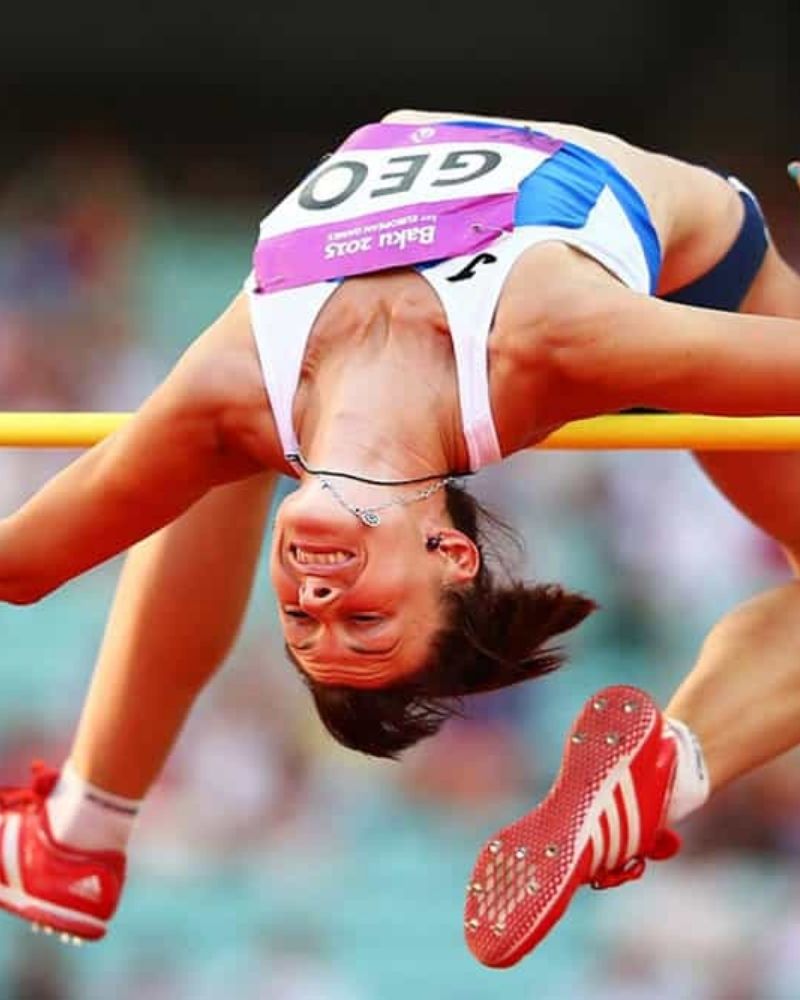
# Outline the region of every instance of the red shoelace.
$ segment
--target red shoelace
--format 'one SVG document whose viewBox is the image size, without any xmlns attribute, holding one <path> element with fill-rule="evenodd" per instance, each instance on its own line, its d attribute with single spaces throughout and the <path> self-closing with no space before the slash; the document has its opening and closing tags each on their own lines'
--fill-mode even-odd
<svg viewBox="0 0 800 1000">
<path fill-rule="evenodd" d="M 660 829 L 657 834 L 654 842 L 645 856 L 635 856 L 627 860 L 621 867 L 608 871 L 598 871 L 590 883 L 593 889 L 602 890 L 616 887 L 630 881 L 638 879 L 643 875 L 646 867 L 646 858 L 654 860 L 664 860 L 674 855 L 679 850 L 681 842 L 679 836 L 669 829 Z"/>
</svg>

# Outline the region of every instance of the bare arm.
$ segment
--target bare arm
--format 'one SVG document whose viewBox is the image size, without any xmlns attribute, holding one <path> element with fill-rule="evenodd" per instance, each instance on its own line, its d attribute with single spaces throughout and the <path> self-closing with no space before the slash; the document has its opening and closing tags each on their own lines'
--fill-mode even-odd
<svg viewBox="0 0 800 1000">
<path fill-rule="evenodd" d="M 562 420 L 637 406 L 721 415 L 800 414 L 800 320 L 722 312 L 669 303 L 630 291 L 589 262 L 578 260 L 573 267 L 564 258 L 577 256 L 564 247 L 550 247 L 550 254 L 561 257 L 561 267 L 548 269 L 553 277 L 546 307 L 538 316 L 534 336 L 544 340 Z"/>
<path fill-rule="evenodd" d="M 38 599 L 67 580 L 100 563 L 175 519 L 216 485 L 264 471 L 264 465 L 236 445 L 236 436 L 230 434 L 233 377 L 237 374 L 222 347 L 226 326 L 242 320 L 241 306 L 236 305 L 203 337 L 195 343 L 130 422 L 53 478 L 15 513 L 0 522 L 0 600 L 23 603 Z"/>
</svg>

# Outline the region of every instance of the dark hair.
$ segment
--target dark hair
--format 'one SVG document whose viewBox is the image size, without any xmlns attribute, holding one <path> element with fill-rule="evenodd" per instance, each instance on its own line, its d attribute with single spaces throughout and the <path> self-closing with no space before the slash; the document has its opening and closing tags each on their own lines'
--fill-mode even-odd
<svg viewBox="0 0 800 1000">
<path fill-rule="evenodd" d="M 462 714 L 461 699 L 467 695 L 496 690 L 551 672 L 561 665 L 565 659 L 562 649 L 545 645 L 549 639 L 576 626 L 597 607 L 591 599 L 553 584 L 528 585 L 518 581 L 498 582 L 483 553 L 489 534 L 501 534 L 519 544 L 510 529 L 486 510 L 462 486 L 446 486 L 446 507 L 453 525 L 476 543 L 481 555 L 479 572 L 468 588 L 443 592 L 445 623 L 432 640 L 432 648 L 426 663 L 412 676 L 377 690 L 322 683 L 306 674 L 288 648 L 287 652 L 312 694 L 319 717 L 330 734 L 342 745 L 376 757 L 393 758 L 421 739 L 435 734 L 449 717 Z"/>
</svg>

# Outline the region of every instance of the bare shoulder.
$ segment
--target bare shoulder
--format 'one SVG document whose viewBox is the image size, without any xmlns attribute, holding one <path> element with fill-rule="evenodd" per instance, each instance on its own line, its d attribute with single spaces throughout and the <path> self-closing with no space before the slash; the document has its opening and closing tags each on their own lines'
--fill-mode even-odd
<svg viewBox="0 0 800 1000">
<path fill-rule="evenodd" d="M 553 121 L 480 115 L 467 112 L 451 112 L 400 109 L 388 113 L 382 120 L 387 123 L 404 124 L 425 124 L 462 119 L 529 128 L 546 134 L 556 139 L 575 144 L 608 161 L 635 186 L 647 205 L 662 243 L 666 245 L 672 237 L 673 192 L 680 184 L 679 176 L 688 167 L 680 161 L 661 153 L 643 148 L 616 134 L 578 124 Z"/>
<path fill-rule="evenodd" d="M 528 127 L 587 150 L 607 161 L 632 184 L 645 203 L 659 238 L 663 255 L 662 268 L 658 292 L 663 294 L 689 282 L 707 270 L 719 259 L 734 239 L 740 223 L 741 209 L 739 195 L 723 176 L 705 167 L 682 160 L 665 152 L 639 146 L 620 136 L 604 130 L 571 123 L 477 115 L 465 112 L 446 112 L 403 109 L 391 112 L 383 119 L 388 122 L 413 124 L 465 119 Z"/>
<path fill-rule="evenodd" d="M 492 337 L 514 353 L 518 363 L 539 362 L 546 332 L 561 328 L 571 323 L 577 307 L 582 314 L 592 309 L 593 291 L 601 291 L 608 285 L 619 285 L 619 281 L 599 263 L 579 250 L 557 240 L 533 245 L 527 249 L 514 264 L 503 287 L 498 305 Z"/>
<path fill-rule="evenodd" d="M 250 313 L 246 295 L 241 292 L 229 306 L 189 347 L 173 370 L 162 388 L 174 397 L 174 401 L 183 411 L 211 417 L 218 426 L 222 446 L 232 453 L 239 453 L 265 467 L 275 468 L 282 465 L 281 451 L 251 329 Z"/>
<path fill-rule="evenodd" d="M 575 355 L 583 356 L 580 339 L 601 329 L 607 310 L 605 299 L 609 288 L 622 285 L 597 262 L 563 243 L 555 241 L 532 246 L 516 262 L 503 286 L 489 343 L 489 363 L 495 411 L 504 454 L 529 445 L 560 424 L 584 415 L 586 406 L 596 410 L 583 382 L 578 393 L 576 380 L 565 364 L 565 357 L 573 364 Z"/>
<path fill-rule="evenodd" d="M 793 366 L 800 357 L 797 320 L 726 312 L 672 303 L 631 290 L 567 248 L 554 246 L 531 258 L 519 276 L 519 288 L 510 287 L 507 318 L 498 311 L 498 333 L 504 334 L 511 359 L 521 359 L 522 371 L 537 373 L 541 397 L 541 419 L 556 423 L 641 406 L 670 411 L 728 415 L 796 413 L 797 383 Z M 541 300 L 535 305 L 525 304 L 525 295 Z"/>
</svg>

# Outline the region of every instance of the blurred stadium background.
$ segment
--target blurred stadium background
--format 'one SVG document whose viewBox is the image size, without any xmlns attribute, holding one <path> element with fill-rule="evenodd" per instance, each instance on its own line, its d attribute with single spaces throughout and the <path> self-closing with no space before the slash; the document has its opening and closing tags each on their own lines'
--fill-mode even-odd
<svg viewBox="0 0 800 1000">
<path fill-rule="evenodd" d="M 527 455 L 481 477 L 480 494 L 523 531 L 526 571 L 594 594 L 604 609 L 571 640 L 572 661 L 564 672 L 525 690 L 475 701 L 471 715 L 397 765 L 357 760 L 324 740 L 298 683 L 283 663 L 268 584 L 263 571 L 238 650 L 202 700 L 138 827 L 129 889 L 107 943 L 73 953 L 0 916 L 0 999 L 17 1000 L 418 1000 L 795 1000 L 800 996 L 800 759 L 795 753 L 737 785 L 686 826 L 685 854 L 638 884 L 607 895 L 584 893 L 559 929 L 521 967 L 500 973 L 479 968 L 462 945 L 461 906 L 474 849 L 493 828 L 546 789 L 556 766 L 564 727 L 586 693 L 609 680 L 640 683 L 664 699 L 688 667 L 708 625 L 735 601 L 786 575 L 776 550 L 712 493 L 686 456 L 671 454 Z M 0 409 L 126 409 L 135 406 L 238 288 L 246 271 L 258 220 L 293 180 L 351 128 L 394 107 L 440 108 L 579 121 L 673 153 L 727 167 L 757 188 L 780 246 L 800 266 L 800 204 L 785 177 L 785 162 L 800 153 L 789 0 L 674 1 L 658 8 L 632 0 L 367 4 L 131 3 L 6 4 L 0 38 Z M 30 608 L 0 607 L 0 783 L 20 781 L 32 755 L 58 762 L 69 743 L 119 566 L 115 561 Z M 1 451 L 0 513 L 11 510 L 70 457 L 64 452 Z"/>
</svg>

